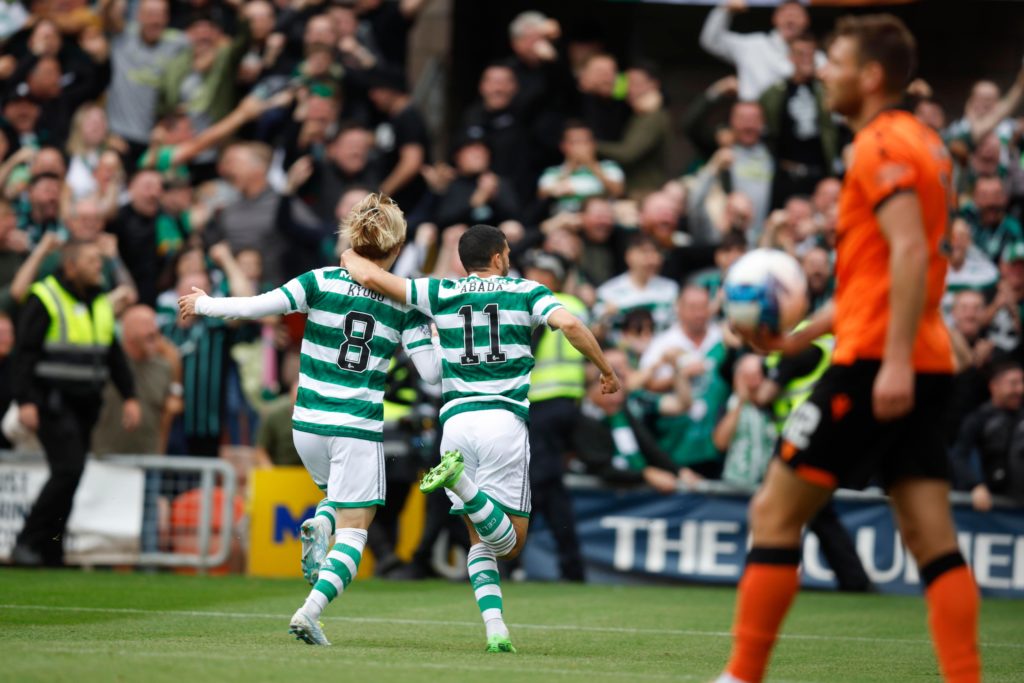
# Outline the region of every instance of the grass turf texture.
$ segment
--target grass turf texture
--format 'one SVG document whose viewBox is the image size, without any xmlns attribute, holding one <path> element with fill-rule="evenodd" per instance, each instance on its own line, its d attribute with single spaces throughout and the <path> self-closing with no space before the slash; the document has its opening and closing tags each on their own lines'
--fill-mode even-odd
<svg viewBox="0 0 1024 683">
<path fill-rule="evenodd" d="M 618 587 L 547 584 L 504 584 L 506 613 L 518 654 L 485 654 L 484 630 L 468 583 L 359 581 L 326 611 L 323 621 L 333 648 L 314 648 L 292 640 L 286 633 L 289 617 L 307 593 L 302 581 L 93 572 L 1 570 L 0 575 L 0 681 L 109 681 L 238 682 L 302 680 L 401 681 L 572 682 L 707 681 L 717 674 L 727 658 L 734 589 L 694 587 Z M 782 683 L 939 681 L 926 630 L 923 601 L 914 598 L 803 593 L 789 616 L 768 680 Z M 1020 681 L 1024 651 L 1024 608 L 1019 601 L 984 601 L 980 628 L 987 683 Z"/>
</svg>

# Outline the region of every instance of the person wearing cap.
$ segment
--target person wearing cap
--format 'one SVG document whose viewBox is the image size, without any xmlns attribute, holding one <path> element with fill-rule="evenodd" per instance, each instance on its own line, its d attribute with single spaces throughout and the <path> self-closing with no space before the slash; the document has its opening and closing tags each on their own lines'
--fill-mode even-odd
<svg viewBox="0 0 1024 683">
<path fill-rule="evenodd" d="M 452 154 L 456 175 L 441 197 L 433 220 L 441 229 L 458 224 L 486 223 L 498 225 L 508 220 L 520 220 L 522 216 L 518 197 L 510 181 L 492 171 L 490 150 L 482 138 L 464 137 L 457 140 Z"/>
<path fill-rule="evenodd" d="M 427 186 L 421 174 L 424 165 L 429 162 L 430 138 L 424 118 L 413 104 L 403 75 L 400 71 L 381 67 L 368 73 L 369 97 L 373 104 L 384 116 L 384 121 L 377 129 L 376 144 L 382 156 L 382 165 L 385 176 L 379 186 L 380 192 L 391 196 L 402 209 L 412 230 L 426 217 L 427 207 L 420 204 L 428 199 Z"/>
<path fill-rule="evenodd" d="M 586 375 L 586 360 L 569 342 L 561 332 L 543 327 L 536 330 L 531 344 L 535 363 L 530 379 L 530 473 L 533 507 L 547 519 L 556 540 L 561 575 L 564 580 L 584 581 L 584 571 L 570 498 L 563 481 L 565 455 L 570 449 L 569 440 L 578 418 L 580 402 L 585 393 Z M 584 320 L 588 317 L 587 307 L 579 299 L 562 291 L 567 274 L 567 266 L 560 256 L 547 252 L 535 251 L 527 254 L 524 260 L 524 276 L 549 288 L 559 302 L 572 314 Z"/>
<path fill-rule="evenodd" d="M 3 100 L 2 117 L 4 124 L 4 135 L 8 139 L 12 153 L 22 147 L 37 148 L 44 141 L 38 127 L 41 111 L 40 105 L 26 93 L 20 93 L 16 90 Z"/>
<path fill-rule="evenodd" d="M 102 96 L 111 75 L 109 63 L 104 54 L 102 61 L 97 57 L 83 56 L 75 60 L 74 67 L 63 68 L 60 60 L 55 56 L 30 54 L 21 59 L 17 69 L 8 81 L 12 86 L 8 93 L 29 97 L 39 105 L 40 113 L 36 127 L 46 144 L 64 146 L 70 132 L 72 116 L 79 106 Z"/>
</svg>

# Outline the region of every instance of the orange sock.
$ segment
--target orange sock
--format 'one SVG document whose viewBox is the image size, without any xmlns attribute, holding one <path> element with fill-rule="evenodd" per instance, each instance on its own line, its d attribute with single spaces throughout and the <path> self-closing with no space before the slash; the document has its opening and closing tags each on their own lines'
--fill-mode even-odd
<svg viewBox="0 0 1024 683">
<path fill-rule="evenodd" d="M 981 679 L 981 667 L 978 646 L 978 632 L 979 596 L 977 587 L 960 552 L 954 552 L 934 560 L 921 570 L 921 576 L 925 586 L 925 596 L 928 607 L 928 621 L 941 671 L 946 683 L 978 683 Z"/>
<path fill-rule="evenodd" d="M 740 582 L 734 626 L 733 650 L 726 671 L 732 676 L 746 683 L 761 683 L 781 624 L 799 588 L 798 566 L 800 558 L 800 548 L 753 548 L 748 553 L 746 570 Z"/>
</svg>

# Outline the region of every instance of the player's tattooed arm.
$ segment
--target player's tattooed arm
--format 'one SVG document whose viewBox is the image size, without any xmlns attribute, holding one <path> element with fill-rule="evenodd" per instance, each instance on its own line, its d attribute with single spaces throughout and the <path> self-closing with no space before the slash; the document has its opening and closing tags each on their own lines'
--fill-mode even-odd
<svg viewBox="0 0 1024 683">
<path fill-rule="evenodd" d="M 393 300 L 402 303 L 406 302 L 406 291 L 408 280 L 394 275 L 382 268 L 374 262 L 359 255 L 352 249 L 348 249 L 342 255 L 342 263 L 356 282 Z"/>
</svg>

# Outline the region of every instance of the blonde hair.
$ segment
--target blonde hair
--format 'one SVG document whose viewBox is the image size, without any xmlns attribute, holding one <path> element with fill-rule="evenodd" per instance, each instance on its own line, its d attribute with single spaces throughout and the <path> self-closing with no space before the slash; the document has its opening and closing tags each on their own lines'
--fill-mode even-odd
<svg viewBox="0 0 1024 683">
<path fill-rule="evenodd" d="M 98 102 L 87 102 L 79 107 L 75 112 L 72 118 L 71 125 L 71 131 L 66 145 L 66 149 L 69 155 L 73 156 L 78 155 L 84 155 L 90 151 L 85 144 L 82 129 L 83 122 L 86 116 L 94 110 L 99 110 L 106 113 Z"/>
<path fill-rule="evenodd" d="M 406 232 L 406 223 L 403 213 L 396 202 L 390 197 L 382 193 L 370 193 L 352 208 L 341 224 L 339 234 L 348 239 L 356 253 L 372 260 L 384 259 L 405 242 Z"/>
</svg>

